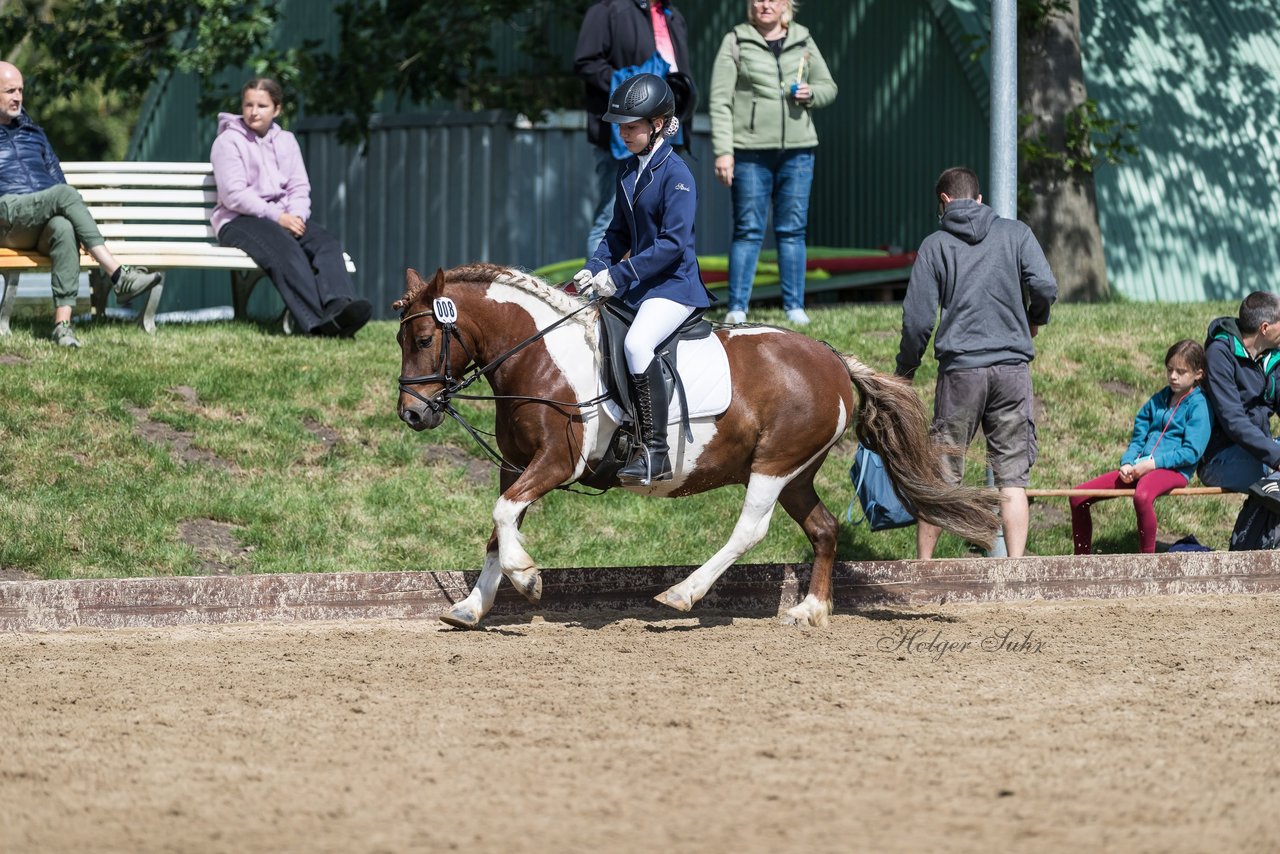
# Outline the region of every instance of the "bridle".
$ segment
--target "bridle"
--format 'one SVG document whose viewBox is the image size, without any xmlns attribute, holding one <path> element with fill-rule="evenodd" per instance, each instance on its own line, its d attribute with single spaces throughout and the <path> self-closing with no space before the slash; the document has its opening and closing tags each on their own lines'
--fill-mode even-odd
<svg viewBox="0 0 1280 854">
<path fill-rule="evenodd" d="M 397 381 L 400 391 L 420 401 L 434 413 L 444 412 L 462 426 L 501 469 L 516 473 L 523 472 L 523 468 L 507 461 L 480 434 L 493 435 L 474 427 L 453 407 L 452 400 L 516 400 L 540 403 L 566 409 L 584 409 L 609 399 L 607 392 L 585 401 L 568 402 L 523 395 L 477 395 L 461 393 L 508 359 L 530 346 L 596 303 L 594 295 L 589 301 L 517 344 L 482 366 L 467 346 L 454 322 L 443 322 L 436 317 L 441 336 L 436 373 L 418 376 L 400 376 Z M 467 356 L 467 364 L 473 366 L 460 377 L 454 377 L 450 357 L 453 340 Z M 426 309 L 410 314 L 401 314 L 400 327 L 417 318 L 436 315 L 434 309 Z M 441 390 L 428 398 L 412 386 L 430 383 L 442 385 Z"/>
<path fill-rule="evenodd" d="M 439 323 L 442 340 L 440 353 L 437 360 L 437 371 L 442 365 L 445 372 L 419 376 L 400 376 L 398 380 L 400 392 L 406 393 L 422 402 L 434 413 L 451 410 L 449 400 L 460 391 L 476 381 L 482 373 L 478 370 L 460 382 L 454 380 L 450 358 L 450 349 L 451 341 L 456 339 L 459 345 L 467 355 L 469 365 L 476 362 L 457 330 L 456 323 Z M 444 386 L 441 392 L 428 398 L 409 386 L 427 383 L 439 383 Z M 399 326 L 403 329 L 408 322 L 421 317 L 433 315 L 433 310 L 427 309 L 410 314 L 402 314 Z"/>
</svg>

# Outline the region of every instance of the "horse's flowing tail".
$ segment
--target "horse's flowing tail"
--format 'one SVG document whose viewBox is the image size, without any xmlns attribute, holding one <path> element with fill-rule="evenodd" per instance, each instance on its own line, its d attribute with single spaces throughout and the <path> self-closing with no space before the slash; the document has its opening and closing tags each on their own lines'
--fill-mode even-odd
<svg viewBox="0 0 1280 854">
<path fill-rule="evenodd" d="M 963 453 L 963 449 L 937 444 L 929 436 L 927 415 L 923 404 L 911 386 L 896 377 L 878 372 L 851 356 L 842 355 L 850 377 L 860 396 L 857 412 L 856 435 L 862 444 L 880 455 L 900 497 L 915 509 L 917 517 L 952 532 L 985 549 L 991 548 L 1000 523 L 997 512 L 1001 501 L 999 492 L 993 489 L 949 484 L 942 476 L 943 456 Z"/>
</svg>

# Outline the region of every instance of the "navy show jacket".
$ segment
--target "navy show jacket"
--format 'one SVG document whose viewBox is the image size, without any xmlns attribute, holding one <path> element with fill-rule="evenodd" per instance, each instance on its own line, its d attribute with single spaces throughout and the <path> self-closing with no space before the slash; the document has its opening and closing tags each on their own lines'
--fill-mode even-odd
<svg viewBox="0 0 1280 854">
<path fill-rule="evenodd" d="M 697 205 L 697 191 L 691 171 L 680 156 L 664 141 L 642 171 L 639 156 L 634 156 L 623 162 L 618 170 L 614 216 L 597 250 L 586 266 L 594 274 L 607 268 L 617 289 L 616 297 L 634 308 L 648 298 L 659 297 L 696 308 L 710 306 L 711 296 L 703 284 L 695 252 L 694 223 Z"/>
</svg>

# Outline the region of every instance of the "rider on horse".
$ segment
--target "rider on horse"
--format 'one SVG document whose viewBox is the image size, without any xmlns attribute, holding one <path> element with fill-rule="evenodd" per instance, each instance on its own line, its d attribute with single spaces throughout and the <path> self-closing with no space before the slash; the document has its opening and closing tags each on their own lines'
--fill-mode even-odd
<svg viewBox="0 0 1280 854">
<path fill-rule="evenodd" d="M 633 155 L 619 167 L 613 220 L 591 259 L 573 278 L 579 289 L 592 288 L 601 298 L 615 296 L 637 312 L 625 339 L 625 349 L 642 442 L 627 465 L 617 475 L 621 482 L 643 484 L 672 478 L 667 432 L 669 402 L 662 363 L 656 356 L 656 350 L 698 309 L 708 307 L 712 298 L 702 282 L 694 247 L 694 224 L 697 202 L 696 187 L 690 169 L 666 141 L 678 131 L 673 92 L 662 78 L 652 74 L 639 74 L 625 80 L 611 95 L 603 120 L 618 124 L 621 138 Z"/>
</svg>

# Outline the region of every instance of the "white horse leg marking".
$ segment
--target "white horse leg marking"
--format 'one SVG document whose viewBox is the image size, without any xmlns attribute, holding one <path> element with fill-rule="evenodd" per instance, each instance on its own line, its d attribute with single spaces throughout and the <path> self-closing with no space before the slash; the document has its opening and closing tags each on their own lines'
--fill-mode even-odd
<svg viewBox="0 0 1280 854">
<path fill-rule="evenodd" d="M 831 601 L 820 601 L 817 597 L 810 593 L 798 604 L 788 610 L 782 622 L 788 625 L 796 625 L 807 624 L 814 627 L 823 628 L 829 626 L 829 618 L 832 608 Z"/>
<path fill-rule="evenodd" d="M 516 522 L 531 502 L 514 502 L 501 497 L 495 504 L 493 515 L 498 541 L 498 563 L 502 572 L 519 592 L 532 602 L 540 601 L 542 586 L 540 573 L 533 559 L 523 547 L 523 537 Z"/>
<path fill-rule="evenodd" d="M 503 576 L 498 564 L 497 552 L 487 552 L 482 570 L 476 584 L 465 599 L 456 604 L 445 614 L 440 619 L 447 624 L 459 628 L 475 628 L 492 606 L 495 599 L 497 589 Z"/>
<path fill-rule="evenodd" d="M 729 541 L 711 558 L 684 580 L 655 597 L 657 601 L 681 611 L 688 611 L 704 596 L 711 586 L 730 565 L 762 540 L 767 533 L 772 514 L 781 491 L 796 474 L 777 478 L 753 473 L 749 480 L 744 505 Z"/>
</svg>

